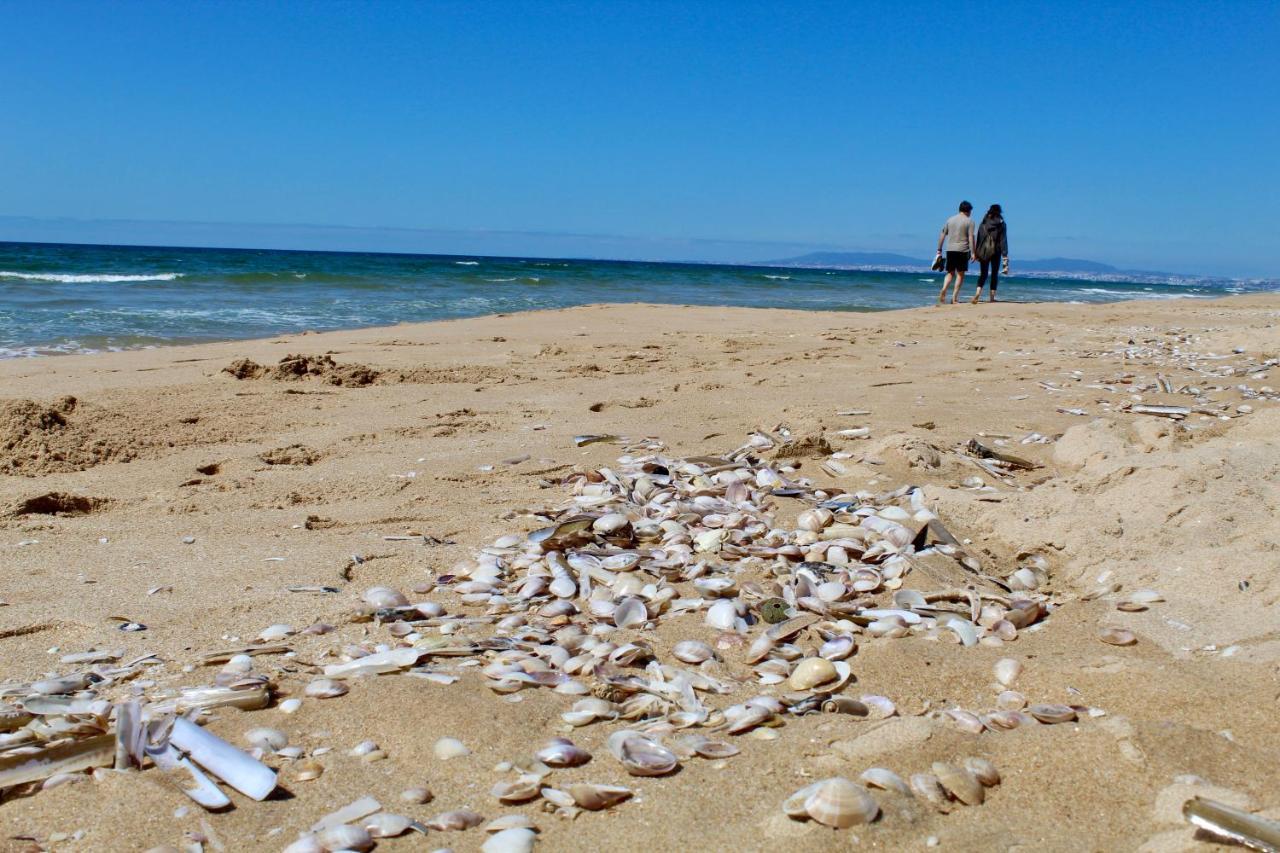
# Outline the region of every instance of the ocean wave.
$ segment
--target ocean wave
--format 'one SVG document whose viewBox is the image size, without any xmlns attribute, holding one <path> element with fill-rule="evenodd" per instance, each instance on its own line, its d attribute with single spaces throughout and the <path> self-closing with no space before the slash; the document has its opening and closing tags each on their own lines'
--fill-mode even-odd
<svg viewBox="0 0 1280 853">
<path fill-rule="evenodd" d="M 767 279 L 776 280 L 790 280 L 792 276 L 786 275 L 772 275 L 766 274 L 762 276 Z"/>
<path fill-rule="evenodd" d="M 63 283 L 109 283 L 155 281 L 171 281 L 182 277 L 183 273 L 123 274 L 66 274 L 44 273 L 26 273 L 0 270 L 0 278 L 11 278 L 23 280 Z"/>
<path fill-rule="evenodd" d="M 485 278 L 484 280 L 488 282 L 510 282 L 518 280 L 514 277 L 510 277 L 508 278 Z"/>
<path fill-rule="evenodd" d="M 454 262 L 456 265 L 471 266 L 478 266 L 480 262 L 476 261 L 456 261 Z"/>
</svg>

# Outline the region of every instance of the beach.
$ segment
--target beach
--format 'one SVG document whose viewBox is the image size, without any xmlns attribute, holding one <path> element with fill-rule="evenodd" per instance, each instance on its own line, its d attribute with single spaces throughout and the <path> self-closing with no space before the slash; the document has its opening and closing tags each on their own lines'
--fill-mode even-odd
<svg viewBox="0 0 1280 853">
<path fill-rule="evenodd" d="M 642 304 L 601 305 L 132 351 L 0 360 L 0 682 L 25 682 L 72 670 L 59 656 L 96 649 L 159 659 L 105 693 L 112 700 L 213 682 L 222 664 L 200 665 L 202 654 L 250 645 L 268 625 L 289 625 L 288 654 L 257 654 L 252 665 L 274 685 L 270 708 L 213 711 L 206 727 L 237 746 L 253 727 L 276 727 L 325 770 L 318 779 L 294 781 L 294 761 L 267 755 L 286 791 L 259 803 L 232 792 L 233 809 L 206 814 L 157 769 L 105 773 L 47 790 L 13 792 L 0 803 L 1 849 L 142 850 L 204 838 L 205 849 L 281 850 L 323 816 L 365 795 L 420 821 L 452 809 L 531 817 L 545 850 L 741 849 L 1174 850 L 1211 849 L 1181 817 L 1182 803 L 1197 794 L 1280 819 L 1280 609 L 1280 395 L 1280 295 L 1094 304 L 998 304 L 864 313 Z M 572 474 L 617 467 L 629 440 L 660 439 L 670 459 L 720 456 L 743 446 L 754 431 L 797 439 L 786 454 L 759 454 L 834 495 L 918 487 L 922 500 L 989 575 L 1001 580 L 1030 565 L 1046 615 L 1003 644 L 961 645 L 933 630 L 895 638 L 858 635 L 847 696 L 888 696 L 897 712 L 884 720 L 839 713 L 782 714 L 761 734 L 715 735 L 741 750 L 727 759 L 690 758 L 668 777 L 630 777 L 605 747 L 621 720 L 570 728 L 561 718 L 578 697 L 538 687 L 499 694 L 480 671 L 497 653 L 433 662 L 452 684 L 396 672 L 351 680 L 346 696 L 306 698 L 304 687 L 355 645 L 398 642 L 383 623 L 353 617 L 367 588 L 384 585 L 457 614 L 484 615 L 486 605 L 463 603 L 448 578 L 498 538 L 546 526 L 534 513 L 572 499 Z M 781 804 L 807 783 L 884 766 L 905 777 L 972 756 L 990 759 L 1002 776 L 980 805 L 945 806 L 875 790 L 880 818 L 841 830 L 785 816 Z M 558 735 L 593 753 L 587 765 L 552 771 L 551 781 L 627 785 L 632 800 L 569 820 L 537 801 L 502 805 L 490 792 L 517 764 Z M 944 712 L 996 709 L 995 663 L 1006 657 L 1023 665 L 1013 685 L 1031 703 L 1073 706 L 1072 721 L 972 733 Z M 619 631 L 617 642 L 644 640 L 665 665 L 677 641 L 719 642 L 700 609 Z M 717 709 L 786 688 L 759 684 L 743 645 L 726 644 L 704 670 L 731 688 L 702 700 Z M 487 836 L 478 828 L 381 840 L 378 849 L 478 850 Z M 769 509 L 788 530 L 808 504 L 781 494 Z M 460 738 L 471 754 L 443 762 L 432 751 L 440 737 Z M 965 448 L 970 443 L 1031 464 L 1003 470 Z M 1107 627 L 1131 632 L 1136 643 L 1114 646 L 1098 639 Z M 386 755 L 375 762 L 348 753 L 368 738 Z M 401 790 L 429 786 L 431 803 L 404 803 Z M 913 570 L 903 587 L 930 592 L 930 576 Z M 460 635 L 491 638 L 494 625 L 469 623 Z M 278 703 L 302 698 L 294 714 Z"/>
</svg>

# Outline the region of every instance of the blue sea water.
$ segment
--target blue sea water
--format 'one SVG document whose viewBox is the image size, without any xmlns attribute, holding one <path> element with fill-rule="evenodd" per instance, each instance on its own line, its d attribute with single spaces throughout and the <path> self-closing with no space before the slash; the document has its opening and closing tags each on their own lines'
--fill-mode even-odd
<svg viewBox="0 0 1280 853">
<path fill-rule="evenodd" d="M 935 300 L 941 275 L 924 271 L 898 272 L 666 263 L 259 250 L 0 243 L 0 358 L 95 351 L 269 336 L 285 332 L 363 327 L 610 302 L 641 302 L 851 311 L 870 311 L 925 305 Z M 1275 283 L 1252 284 L 1227 281 L 1106 281 L 1014 275 L 1001 281 L 1000 296 L 1017 301 L 1100 301 L 1171 298 L 1207 298 L 1256 289 L 1274 289 Z"/>
</svg>

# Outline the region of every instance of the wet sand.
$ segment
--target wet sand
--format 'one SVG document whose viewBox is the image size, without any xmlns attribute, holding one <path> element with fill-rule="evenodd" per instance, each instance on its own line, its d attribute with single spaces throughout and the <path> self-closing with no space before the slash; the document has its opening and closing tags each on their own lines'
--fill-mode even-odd
<svg viewBox="0 0 1280 853">
<path fill-rule="evenodd" d="M 826 714 L 787 718 L 774 739 L 736 738 L 741 754 L 723 761 L 690 760 L 670 778 L 629 778 L 603 746 L 615 723 L 576 728 L 570 736 L 596 757 L 554 779 L 629 785 L 633 801 L 570 821 L 531 805 L 501 806 L 488 791 L 511 774 L 497 771 L 566 731 L 560 716 L 575 698 L 539 689 L 500 697 L 472 667 L 450 686 L 397 674 L 359 680 L 343 698 L 305 701 L 298 713 L 217 711 L 208 727 L 236 743 L 250 727 L 276 726 L 306 750 L 330 746 L 319 780 L 284 783 L 287 793 L 258 804 L 233 793 L 234 809 L 209 816 L 150 768 L 0 801 L 1 849 L 29 849 L 28 836 L 65 850 L 146 849 L 212 830 L 227 850 L 280 850 L 321 816 L 365 794 L 421 820 L 448 809 L 532 816 L 546 850 L 913 848 L 1028 850 L 1208 849 L 1181 820 L 1181 802 L 1200 791 L 1280 818 L 1280 610 L 1280 404 L 1252 392 L 1280 385 L 1280 295 L 1105 305 L 989 305 L 862 314 L 641 306 L 606 306 L 135 352 L 0 362 L 0 681 L 24 681 L 66 669 L 58 655 L 95 648 L 158 654 L 154 689 L 212 682 L 217 666 L 182 670 L 205 652 L 248 642 L 270 624 L 332 624 L 333 633 L 289 637 L 296 655 L 255 658 L 282 697 L 299 695 L 318 665 L 339 661 L 344 644 L 392 639 L 381 627 L 348 619 L 366 587 L 425 585 L 500 536 L 540 526 L 519 511 L 561 504 L 566 474 L 615 464 L 617 444 L 574 445 L 575 434 L 594 433 L 660 437 L 674 457 L 721 453 L 740 446 L 753 428 L 827 437 L 848 472 L 835 477 L 819 468 L 828 454 L 802 456 L 798 473 L 838 493 L 919 485 L 941 520 L 1000 578 L 1034 558 L 1044 561 L 1051 616 L 1003 647 L 964 647 L 924 637 L 861 640 L 848 693 L 888 695 L 902 716 L 887 723 Z M 1004 777 L 982 805 L 941 812 L 894 801 L 876 824 L 839 830 L 785 818 L 780 803 L 808 781 L 884 765 L 906 776 L 970 754 L 992 759 Z M 932 713 L 950 707 L 991 710 L 997 690 L 991 666 L 1005 656 L 1025 664 L 1016 686 L 1032 702 L 1082 705 L 1102 712 L 1070 723 L 970 735 Z M 978 467 L 962 448 L 972 438 L 1040 465 L 999 480 Z M 664 660 L 675 641 L 716 637 L 695 613 L 642 633 Z M 383 840 L 378 849 L 480 849 L 482 830 Z M 721 676 L 743 681 L 718 707 L 761 693 L 739 651 L 727 651 Z M 1124 410 L 1124 403 L 1194 405 L 1191 385 L 1207 403 L 1180 422 Z M 1141 612 L 1117 611 L 1117 600 L 1138 589 L 1156 589 L 1163 599 Z M 474 753 L 441 763 L 431 749 L 440 736 L 460 737 Z M 368 764 L 346 752 L 364 738 L 376 739 L 388 758 Z M 1104 625 L 1132 630 L 1138 643 L 1120 648 L 1096 639 Z M 442 587 L 428 595 L 453 611 L 482 613 Z M 397 792 L 426 783 L 435 801 L 409 807 Z M 289 593 L 289 585 L 332 585 L 335 594 Z M 114 616 L 147 625 L 143 632 L 119 632 Z M 871 437 L 846 440 L 837 431 L 866 426 Z M 1121 589 L 1086 601 L 1102 579 Z"/>
</svg>

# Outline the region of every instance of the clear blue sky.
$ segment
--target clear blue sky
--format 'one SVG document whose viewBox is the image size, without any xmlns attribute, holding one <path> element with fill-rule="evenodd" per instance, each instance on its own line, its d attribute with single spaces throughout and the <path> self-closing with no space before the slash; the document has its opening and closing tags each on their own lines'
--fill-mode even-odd
<svg viewBox="0 0 1280 853">
<path fill-rule="evenodd" d="M 941 222 L 962 198 L 1005 206 L 1014 257 L 1070 256 L 1148 269 L 1245 275 L 1280 275 L 1280 5 L 1276 2 L 889 2 L 462 2 L 4 2 L 0 4 L 4 126 L 0 142 L 0 237 L 314 247 L 481 251 L 753 260 L 815 247 L 931 254 Z M 354 229 L 245 227 L 243 223 L 361 226 Z"/>
</svg>

